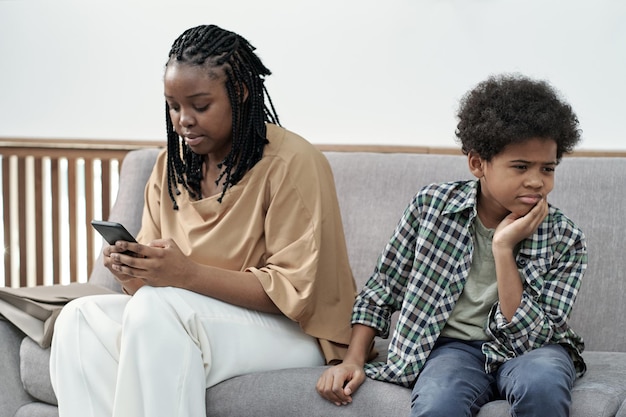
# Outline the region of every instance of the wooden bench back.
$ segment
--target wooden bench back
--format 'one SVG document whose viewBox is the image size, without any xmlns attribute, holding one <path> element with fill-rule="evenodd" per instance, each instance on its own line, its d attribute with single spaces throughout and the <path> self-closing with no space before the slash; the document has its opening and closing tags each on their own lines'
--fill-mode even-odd
<svg viewBox="0 0 626 417">
<path fill-rule="evenodd" d="M 3 229 L 4 241 L 4 266 L 0 273 L 0 286 L 22 287 L 86 281 L 101 247 L 101 238 L 95 233 L 90 225 L 92 218 L 107 219 L 116 195 L 120 166 L 127 151 L 147 146 L 155 146 L 155 143 L 134 143 L 107 141 L 68 141 L 15 139 L 17 140 L 0 140 L 0 151 Z"/>
</svg>

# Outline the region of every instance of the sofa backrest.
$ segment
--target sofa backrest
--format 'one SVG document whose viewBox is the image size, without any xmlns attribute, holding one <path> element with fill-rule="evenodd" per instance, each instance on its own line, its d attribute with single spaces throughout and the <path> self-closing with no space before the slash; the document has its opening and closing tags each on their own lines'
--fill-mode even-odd
<svg viewBox="0 0 626 417">
<path fill-rule="evenodd" d="M 626 224 L 626 218 L 621 212 L 625 202 L 623 181 L 626 177 L 626 158 L 578 157 L 566 157 L 556 171 L 555 188 L 548 198 L 549 202 L 560 208 L 581 227 L 587 236 L 589 263 L 571 318 L 571 325 L 585 340 L 587 350 L 626 351 L 626 333 L 622 327 L 622 319 L 626 314 L 623 298 L 626 293 L 626 247 L 622 238 Z M 459 155 L 362 153 L 349 152 L 327 152 L 327 156 L 332 166 L 337 187 L 351 263 L 359 289 L 369 277 L 382 250 L 391 235 L 407 204 L 421 187 L 430 183 L 470 178 L 466 157 Z"/>
<path fill-rule="evenodd" d="M 153 168 L 160 149 L 156 148 L 146 148 L 128 152 L 123 160 L 120 172 L 118 192 L 108 220 L 118 222 L 124 225 L 130 233 L 136 236 L 140 228 L 144 202 L 144 189 Z M 93 283 L 118 291 L 122 291 L 120 286 L 109 271 L 104 267 L 101 253 L 95 262 L 89 280 Z"/>
<path fill-rule="evenodd" d="M 626 245 L 623 237 L 626 232 L 626 218 L 622 212 L 626 203 L 624 191 L 624 179 L 626 179 L 626 158 L 619 157 L 566 157 L 557 169 L 556 186 L 548 200 L 563 210 L 583 231 L 587 237 L 589 264 L 571 318 L 571 326 L 584 337 L 587 350 L 626 351 L 626 332 L 623 327 L 626 314 L 626 305 L 623 300 L 626 293 Z"/>
<path fill-rule="evenodd" d="M 622 319 L 626 314 L 622 299 L 626 293 L 626 247 L 622 238 L 626 224 L 622 209 L 626 202 L 622 186 L 626 173 L 626 158 L 580 157 L 566 157 L 557 169 L 555 187 L 548 200 L 563 210 L 586 233 L 589 252 L 589 265 L 571 319 L 571 325 L 585 340 L 587 350 L 626 351 L 626 333 L 622 328 Z M 465 157 L 458 155 L 362 153 L 356 152 L 325 152 L 334 174 L 344 225 L 351 264 L 358 288 L 362 287 L 372 272 L 379 255 L 392 233 L 406 206 L 421 187 L 430 183 L 460 179 L 471 178 Z M 110 219 L 124 224 L 135 235 L 139 230 L 144 197 L 143 190 L 159 150 L 152 148 L 130 152 L 123 162 L 117 199 L 111 211 Z M 119 288 L 99 258 L 91 276 L 91 281 L 112 288 Z"/>
</svg>

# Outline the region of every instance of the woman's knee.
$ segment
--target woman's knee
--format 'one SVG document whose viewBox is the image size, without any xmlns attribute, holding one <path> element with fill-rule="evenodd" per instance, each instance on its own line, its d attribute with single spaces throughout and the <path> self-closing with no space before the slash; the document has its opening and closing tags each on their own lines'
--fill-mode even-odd
<svg viewBox="0 0 626 417">
<path fill-rule="evenodd" d="M 122 316 L 124 307 L 130 296 L 120 294 L 118 295 L 97 295 L 81 297 L 70 302 L 64 306 L 55 321 L 53 341 L 76 336 L 79 329 L 84 325 L 96 329 L 100 328 L 102 323 L 120 323 Z"/>
<path fill-rule="evenodd" d="M 137 291 L 128 302 L 125 309 L 123 317 L 123 326 L 125 330 L 129 330 L 134 329 L 140 331 L 154 328 L 158 330 L 159 323 L 163 324 L 163 316 L 168 313 L 168 305 L 159 294 L 158 288 L 148 286 L 144 286 Z"/>
<path fill-rule="evenodd" d="M 69 331 L 75 331 L 79 323 L 84 317 L 86 310 L 97 301 L 98 296 L 85 296 L 73 300 L 66 304 L 62 309 L 55 321 L 55 326 L 54 331 L 55 335 Z"/>
<path fill-rule="evenodd" d="M 75 329 L 80 316 L 82 308 L 86 302 L 89 302 L 85 296 L 71 301 L 63 307 L 55 321 L 54 328 L 54 333 L 55 337 L 60 337 L 67 332 L 68 329 Z"/>
<path fill-rule="evenodd" d="M 163 343 L 178 343 L 173 335 L 190 334 L 196 334 L 195 312 L 177 294 L 178 289 L 167 287 L 156 287 L 144 286 L 138 290 L 128 302 L 125 309 L 122 322 L 124 334 L 124 340 L 150 340 L 156 335 L 167 334 L 173 336 L 166 339 L 161 339 Z"/>
</svg>

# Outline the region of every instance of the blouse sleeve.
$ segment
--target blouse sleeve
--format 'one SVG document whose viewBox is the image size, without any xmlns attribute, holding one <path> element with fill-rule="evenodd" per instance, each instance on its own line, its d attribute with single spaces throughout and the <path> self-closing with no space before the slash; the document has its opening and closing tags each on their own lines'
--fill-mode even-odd
<svg viewBox="0 0 626 417">
<path fill-rule="evenodd" d="M 308 153 L 293 157 L 283 163 L 275 163 L 265 186 L 269 196 L 265 223 L 266 259 L 262 267 L 247 269 L 257 276 L 270 298 L 286 316 L 299 323 L 305 332 L 315 337 L 348 345 L 350 333 L 350 316 L 356 290 L 349 265 L 345 240 L 332 172 L 324 155 L 311 147 Z"/>
</svg>

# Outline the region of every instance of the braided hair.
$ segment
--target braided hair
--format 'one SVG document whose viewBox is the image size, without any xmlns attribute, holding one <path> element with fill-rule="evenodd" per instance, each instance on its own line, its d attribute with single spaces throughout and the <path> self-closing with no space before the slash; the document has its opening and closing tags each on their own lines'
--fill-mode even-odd
<svg viewBox="0 0 626 417">
<path fill-rule="evenodd" d="M 221 203 L 228 188 L 234 185 L 262 158 L 264 147 L 268 142 L 266 136 L 266 122 L 281 125 L 268 92 L 264 84 L 264 77 L 271 74 L 254 52 L 255 48 L 245 39 L 239 35 L 214 25 L 201 25 L 187 30 L 176 39 L 171 48 L 166 66 L 173 62 L 197 66 L 207 66 L 207 71 L 216 68 L 221 68 L 226 76 L 225 85 L 232 109 L 232 146 L 228 155 L 217 165 L 222 170 L 216 182 L 224 181 L 222 192 L 217 201 Z M 179 209 L 174 195 L 180 195 L 179 184 L 195 199 L 201 199 L 201 182 L 203 178 L 202 166 L 205 156 L 196 154 L 191 149 L 177 134 L 172 123 L 169 105 L 166 101 L 166 120 L 168 160 L 167 164 L 169 193 L 174 209 Z M 248 91 L 248 97 L 244 100 L 244 91 Z"/>
</svg>

